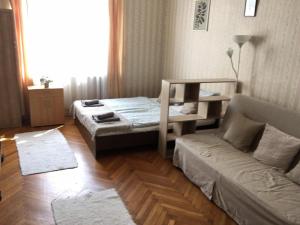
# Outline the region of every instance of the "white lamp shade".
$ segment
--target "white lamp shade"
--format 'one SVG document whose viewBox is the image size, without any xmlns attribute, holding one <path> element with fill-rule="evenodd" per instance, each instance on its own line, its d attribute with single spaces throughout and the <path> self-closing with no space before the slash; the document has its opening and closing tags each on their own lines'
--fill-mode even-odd
<svg viewBox="0 0 300 225">
<path fill-rule="evenodd" d="M 252 36 L 250 35 L 234 35 L 233 37 L 233 41 L 237 43 L 240 47 L 245 43 L 250 40 Z"/>
</svg>

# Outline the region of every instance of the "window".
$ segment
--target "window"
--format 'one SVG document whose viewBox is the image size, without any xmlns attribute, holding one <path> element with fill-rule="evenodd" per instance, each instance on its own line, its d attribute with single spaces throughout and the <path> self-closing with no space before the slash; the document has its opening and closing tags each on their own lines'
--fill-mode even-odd
<svg viewBox="0 0 300 225">
<path fill-rule="evenodd" d="M 107 75 L 108 49 L 109 27 L 108 0 L 27 0 L 27 15 L 24 20 L 25 29 L 25 41 L 27 53 L 28 65 L 28 70 L 36 84 L 39 82 L 40 77 L 47 76 L 52 79 L 57 83 L 65 85 L 75 79 L 80 83 L 91 77 L 102 77 Z"/>
</svg>

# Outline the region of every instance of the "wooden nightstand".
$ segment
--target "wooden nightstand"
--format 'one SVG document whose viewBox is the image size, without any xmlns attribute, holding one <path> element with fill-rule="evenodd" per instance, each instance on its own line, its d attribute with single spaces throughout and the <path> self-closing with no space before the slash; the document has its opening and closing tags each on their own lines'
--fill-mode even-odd
<svg viewBox="0 0 300 225">
<path fill-rule="evenodd" d="M 64 97 L 63 88 L 46 88 L 39 86 L 28 86 L 29 98 L 29 104 L 30 114 L 31 126 L 35 127 L 36 126 L 42 126 L 62 124 L 64 123 Z"/>
</svg>

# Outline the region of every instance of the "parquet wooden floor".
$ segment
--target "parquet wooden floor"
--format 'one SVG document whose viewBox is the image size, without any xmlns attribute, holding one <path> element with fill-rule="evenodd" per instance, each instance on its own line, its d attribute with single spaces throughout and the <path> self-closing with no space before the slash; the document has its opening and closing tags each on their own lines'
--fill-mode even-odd
<svg viewBox="0 0 300 225">
<path fill-rule="evenodd" d="M 53 199 L 66 193 L 76 194 L 85 189 L 97 191 L 109 188 L 116 188 L 136 223 L 142 225 L 236 225 L 222 210 L 206 199 L 199 189 L 186 178 L 181 171 L 172 166 L 171 161 L 162 159 L 155 150 L 139 150 L 118 154 L 112 154 L 100 159 L 95 160 L 72 120 L 68 119 L 65 125 L 60 129 L 74 151 L 79 164 L 79 168 L 28 176 L 21 176 L 15 142 L 11 141 L 4 142 L 5 161 L 1 170 L 0 183 L 0 189 L 3 193 L 3 199 L 0 205 L 0 225 L 45 225 L 54 224 L 50 204 Z M 0 134 L 4 133 L 6 137 L 13 137 L 15 133 L 32 131 L 37 129 L 27 127 L 17 129 L 1 130 Z"/>
</svg>

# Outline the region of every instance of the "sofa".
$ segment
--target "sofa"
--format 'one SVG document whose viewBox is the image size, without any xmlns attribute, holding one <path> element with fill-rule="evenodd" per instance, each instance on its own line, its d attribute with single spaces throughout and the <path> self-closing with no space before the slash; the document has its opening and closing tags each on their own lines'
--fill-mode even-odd
<svg viewBox="0 0 300 225">
<path fill-rule="evenodd" d="M 250 97 L 242 95 L 235 95 L 230 102 L 223 120 L 219 129 L 203 131 L 193 134 L 185 135 L 176 139 L 176 143 L 173 158 L 173 164 L 182 170 L 187 177 L 212 201 L 221 208 L 240 225 L 293 225 L 300 224 L 300 185 L 294 182 L 287 177 L 285 172 L 263 163 L 253 157 L 253 151 L 247 152 L 240 151 L 222 137 L 230 125 L 233 115 L 237 113 L 241 113 L 251 119 L 262 123 L 269 124 L 294 137 L 300 138 L 300 115 L 296 113 L 266 102 Z M 300 152 L 293 159 L 289 169 L 290 171 L 298 163 L 300 156 Z M 258 135 L 258 143 L 261 136 Z"/>
</svg>

